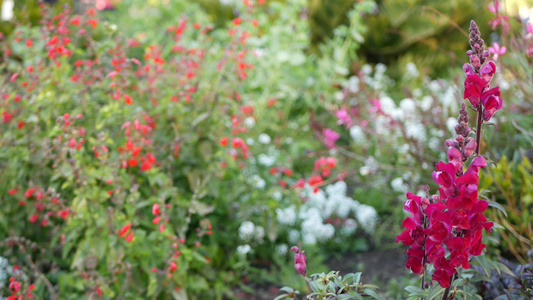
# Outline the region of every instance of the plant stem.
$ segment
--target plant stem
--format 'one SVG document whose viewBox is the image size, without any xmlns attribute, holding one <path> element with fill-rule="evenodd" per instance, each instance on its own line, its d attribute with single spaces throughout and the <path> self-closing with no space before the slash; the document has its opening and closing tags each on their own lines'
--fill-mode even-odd
<svg viewBox="0 0 533 300">
<path fill-rule="evenodd" d="M 425 275 L 427 258 L 426 249 L 426 236 L 424 236 L 424 250 L 423 265 L 424 271 L 422 275 L 421 285 L 420 287 L 421 289 L 425 289 L 424 285 L 425 283 Z M 425 215 L 424 218 L 423 228 L 426 229 L 427 225 L 427 218 Z"/>
<path fill-rule="evenodd" d="M 479 155 L 479 153 L 481 141 L 481 129 L 483 121 L 483 108 L 481 104 L 480 103 L 477 110 L 478 116 L 477 116 L 476 135 L 476 147 L 475 152 L 478 157 Z"/>
<path fill-rule="evenodd" d="M 457 274 L 456 272 L 450 279 L 450 283 L 448 287 L 445 290 L 443 295 L 442 300 L 447 300 L 449 292 L 451 288 L 453 282 Z"/>
</svg>

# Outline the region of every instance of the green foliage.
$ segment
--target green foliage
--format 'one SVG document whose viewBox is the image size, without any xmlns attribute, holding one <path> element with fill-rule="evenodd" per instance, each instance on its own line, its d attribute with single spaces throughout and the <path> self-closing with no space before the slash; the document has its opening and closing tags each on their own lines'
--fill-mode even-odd
<svg viewBox="0 0 533 300">
<path fill-rule="evenodd" d="M 533 206 L 533 183 L 531 180 L 531 175 L 533 171 L 530 160 L 525 157 L 510 162 L 505 155 L 494 168 L 490 168 L 482 180 L 483 188 L 492 190 L 492 193 L 488 196 L 497 202 L 504 210 L 492 209 L 489 216 L 497 223 L 504 227 L 505 230 L 499 230 L 497 235 L 501 241 L 501 250 L 506 252 L 508 251 L 517 259 L 523 263 L 527 263 L 527 254 L 533 247 L 533 232 L 531 219 Z"/>
<path fill-rule="evenodd" d="M 338 271 L 331 271 L 328 273 L 319 273 L 311 275 L 310 278 L 306 278 L 309 289 L 308 299 L 384 299 L 376 293 L 377 286 L 361 283 L 361 272 L 347 274 L 344 276 L 340 276 Z M 285 293 L 275 298 L 276 299 L 295 299 L 299 292 L 287 287 L 285 287 L 280 290 Z"/>
</svg>

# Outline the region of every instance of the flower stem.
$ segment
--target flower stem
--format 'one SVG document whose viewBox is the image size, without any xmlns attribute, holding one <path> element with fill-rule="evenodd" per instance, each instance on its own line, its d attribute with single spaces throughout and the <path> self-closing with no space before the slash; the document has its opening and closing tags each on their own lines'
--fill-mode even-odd
<svg viewBox="0 0 533 300">
<path fill-rule="evenodd" d="M 477 117 L 476 134 L 476 148 L 475 150 L 476 156 L 479 156 L 481 140 L 481 129 L 483 121 L 483 106 L 480 104 L 478 107 L 477 111 L 478 115 Z"/>
<path fill-rule="evenodd" d="M 445 289 L 442 299 L 442 300 L 446 300 L 448 299 L 448 295 L 451 288 L 453 282 L 457 274 L 458 273 L 454 273 L 454 275 L 450 278 L 450 282 L 449 286 Z"/>
</svg>

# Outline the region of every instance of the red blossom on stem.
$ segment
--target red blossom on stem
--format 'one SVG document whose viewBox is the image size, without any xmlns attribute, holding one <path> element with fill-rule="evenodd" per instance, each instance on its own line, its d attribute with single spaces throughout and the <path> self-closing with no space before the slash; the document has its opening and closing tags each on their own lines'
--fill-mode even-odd
<svg viewBox="0 0 533 300">
<path fill-rule="evenodd" d="M 490 232 L 493 222 L 488 222 L 483 213 L 488 208 L 488 202 L 480 199 L 478 195 L 479 171 L 487 165 L 483 157 L 479 156 L 480 132 L 483 121 L 488 121 L 502 106 L 499 87 L 489 89 L 489 84 L 496 70 L 494 62 L 484 63 L 488 54 L 484 49 L 477 25 L 472 21 L 470 31 L 470 43 L 473 50 L 466 52 L 470 57 L 470 64 L 466 64 L 463 68 L 466 76 L 464 98 L 469 100 L 478 115 L 475 140 L 469 136 L 471 131 L 468 125 L 468 115 L 465 103 L 461 106 L 458 124 L 455 128 L 457 135 L 455 140 L 447 140 L 446 144 L 449 148 L 447 154 L 449 163 L 438 162 L 432 178 L 439 186 L 439 194 L 422 198 L 408 192 L 404 209 L 411 214 L 403 222 L 404 231 L 397 238 L 396 242 L 401 242 L 410 247 L 407 251 L 408 259 L 405 267 L 418 274 L 425 274 L 428 263 L 433 265 L 435 269 L 431 278 L 443 287 L 448 288 L 445 292 L 445 299 L 458 268 L 468 269 L 470 257 L 480 255 L 485 246 L 482 242 L 482 229 Z M 465 164 L 475 150 L 476 156 L 465 171 Z"/>
</svg>

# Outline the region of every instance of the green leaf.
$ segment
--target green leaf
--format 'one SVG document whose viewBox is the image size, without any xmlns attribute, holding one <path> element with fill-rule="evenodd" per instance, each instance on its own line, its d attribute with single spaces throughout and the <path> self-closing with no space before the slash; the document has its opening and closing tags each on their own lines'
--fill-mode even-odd
<svg viewBox="0 0 533 300">
<path fill-rule="evenodd" d="M 439 285 L 433 285 L 429 291 L 428 293 L 427 300 L 431 300 L 436 298 L 436 297 L 441 295 L 441 294 L 445 289 L 443 288 Z"/>
<path fill-rule="evenodd" d="M 384 299 L 378 295 L 374 290 L 370 289 L 364 289 L 364 292 L 369 295 L 375 299 Z"/>
<path fill-rule="evenodd" d="M 214 211 L 215 210 L 215 206 L 211 205 L 208 205 L 199 201 L 193 200 L 191 202 L 191 207 L 195 212 L 201 216 L 204 216 Z"/>
<path fill-rule="evenodd" d="M 489 206 L 492 207 L 493 207 L 501 211 L 505 216 L 506 217 L 508 217 L 507 213 L 503 206 L 500 204 L 494 201 L 488 201 Z"/>
<path fill-rule="evenodd" d="M 488 277 L 492 276 L 491 275 L 491 269 L 489 260 L 483 255 L 479 255 L 481 256 L 476 256 L 475 259 L 483 269 Z"/>
<path fill-rule="evenodd" d="M 424 290 L 416 286 L 409 286 L 405 287 L 405 290 L 410 293 L 424 294 L 425 293 Z"/>
</svg>

